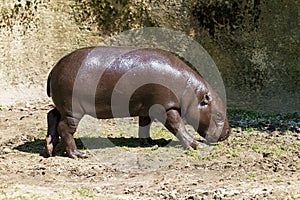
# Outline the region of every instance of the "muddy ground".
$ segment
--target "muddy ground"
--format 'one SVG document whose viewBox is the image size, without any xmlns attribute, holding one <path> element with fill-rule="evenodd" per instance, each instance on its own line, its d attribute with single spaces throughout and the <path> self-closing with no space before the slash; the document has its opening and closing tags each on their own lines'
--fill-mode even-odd
<svg viewBox="0 0 300 200">
<path fill-rule="evenodd" d="M 44 140 L 46 133 L 46 112 L 52 107 L 46 102 L 27 105 L 20 105 L 12 107 L 1 107 L 0 116 L 0 199 L 300 199 L 300 142 L 299 115 L 296 113 L 292 115 L 260 115 L 255 113 L 231 112 L 229 116 L 233 129 L 232 134 L 228 140 L 213 147 L 208 147 L 195 151 L 187 151 L 182 149 L 176 141 L 169 143 L 170 140 L 175 140 L 162 128 L 154 124 L 153 133 L 160 145 L 153 147 L 139 147 L 136 143 L 135 135 L 127 135 L 117 129 L 122 125 L 111 121 L 101 121 L 101 127 L 109 131 L 101 139 L 110 138 L 111 144 L 104 147 L 87 149 L 80 139 L 76 140 L 78 146 L 89 154 L 89 158 L 84 160 L 66 158 L 63 149 L 59 144 L 56 157 L 44 158 Z M 136 126 L 134 118 L 131 126 Z"/>
</svg>

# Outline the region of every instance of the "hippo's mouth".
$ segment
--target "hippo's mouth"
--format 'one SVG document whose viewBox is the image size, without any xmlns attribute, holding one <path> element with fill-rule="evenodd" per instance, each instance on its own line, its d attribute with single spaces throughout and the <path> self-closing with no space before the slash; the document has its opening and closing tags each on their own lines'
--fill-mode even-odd
<svg viewBox="0 0 300 200">
<path fill-rule="evenodd" d="M 218 141 L 223 141 L 227 139 L 229 137 L 231 130 L 230 128 L 226 128 L 225 133 L 226 134 L 223 134 L 220 136 Z"/>
<path fill-rule="evenodd" d="M 205 137 L 205 139 L 204 144 L 205 142 L 208 146 L 209 145 L 213 146 L 218 144 L 218 142 L 226 140 L 229 136 L 228 130 L 227 132 L 226 130 L 226 134 L 223 134 L 219 136 L 216 135 L 218 134 L 212 134 L 212 136 L 208 137 L 210 136 Z"/>
<path fill-rule="evenodd" d="M 222 141 L 226 140 L 229 136 L 229 133 L 228 135 L 221 137 L 220 137 L 218 141 Z"/>
<path fill-rule="evenodd" d="M 205 145 L 206 144 L 210 146 L 215 146 L 219 143 L 217 142 L 213 142 L 205 141 Z"/>
</svg>

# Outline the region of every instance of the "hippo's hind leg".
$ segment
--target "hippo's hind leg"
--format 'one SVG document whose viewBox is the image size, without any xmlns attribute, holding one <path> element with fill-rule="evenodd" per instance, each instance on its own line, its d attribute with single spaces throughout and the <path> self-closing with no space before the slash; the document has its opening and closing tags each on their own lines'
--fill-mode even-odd
<svg viewBox="0 0 300 200">
<path fill-rule="evenodd" d="M 75 157 L 83 158 L 87 158 L 87 155 L 84 153 L 78 150 L 74 139 L 73 135 L 75 132 L 77 127 L 80 120 L 76 119 L 72 117 L 66 116 L 68 117 L 62 117 L 58 125 L 58 132 L 61 138 L 62 142 L 64 146 L 68 156 L 71 158 L 77 158 Z"/>
<path fill-rule="evenodd" d="M 148 116 L 139 116 L 139 128 L 138 133 L 141 145 L 148 146 L 154 146 L 156 144 L 155 141 L 151 139 L 150 134 L 150 128 L 152 121 L 150 117 Z"/>
<path fill-rule="evenodd" d="M 57 131 L 58 124 L 60 120 L 60 115 L 59 111 L 55 108 L 48 112 L 47 117 L 48 128 L 47 132 L 46 141 L 45 147 L 47 156 L 52 156 L 56 145 L 58 144 L 59 140 L 59 135 Z"/>
</svg>

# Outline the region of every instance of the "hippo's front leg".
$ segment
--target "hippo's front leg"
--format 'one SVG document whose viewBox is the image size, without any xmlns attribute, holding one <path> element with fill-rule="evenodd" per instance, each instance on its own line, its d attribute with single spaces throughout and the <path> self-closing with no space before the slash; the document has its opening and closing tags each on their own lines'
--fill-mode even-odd
<svg viewBox="0 0 300 200">
<path fill-rule="evenodd" d="M 176 136 L 183 145 L 184 147 L 188 149 L 192 148 L 196 149 L 202 146 L 201 143 L 196 140 L 187 133 L 184 123 L 178 111 L 176 110 L 171 110 L 167 111 L 167 117 L 165 125 L 166 128 Z"/>
<path fill-rule="evenodd" d="M 63 117 L 59 123 L 58 126 L 58 131 L 61 138 L 66 151 L 68 156 L 71 158 L 77 158 L 75 157 L 83 158 L 87 158 L 87 155 L 84 153 L 78 150 L 74 139 L 73 135 L 75 132 L 79 122 L 79 120 L 69 117 Z"/>
</svg>

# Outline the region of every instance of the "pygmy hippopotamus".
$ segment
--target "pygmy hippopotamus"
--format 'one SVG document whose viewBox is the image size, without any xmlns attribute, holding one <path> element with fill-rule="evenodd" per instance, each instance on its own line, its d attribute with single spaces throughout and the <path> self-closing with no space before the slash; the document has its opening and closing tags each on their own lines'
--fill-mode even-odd
<svg viewBox="0 0 300 200">
<path fill-rule="evenodd" d="M 167 51 L 157 49 L 145 48 L 111 47 L 89 47 L 76 50 L 62 58 L 50 72 L 47 83 L 47 94 L 54 102 L 55 108 L 48 112 L 47 118 L 48 122 L 48 130 L 46 138 L 46 153 L 51 156 L 60 136 L 68 156 L 72 158 L 77 157 L 84 158 L 88 155 L 77 149 L 73 135 L 80 121 L 84 115 L 90 115 L 99 119 L 103 119 L 135 116 L 139 116 L 139 139 L 150 146 L 155 143 L 150 137 L 150 125 L 154 119 L 161 121 L 169 131 L 176 136 L 185 148 L 197 148 L 202 144 L 189 135 L 185 127 L 185 123 L 192 125 L 197 132 L 210 143 L 224 140 L 230 135 L 230 127 L 227 119 L 225 106 L 222 100 L 206 81 L 177 56 Z"/>
</svg>

